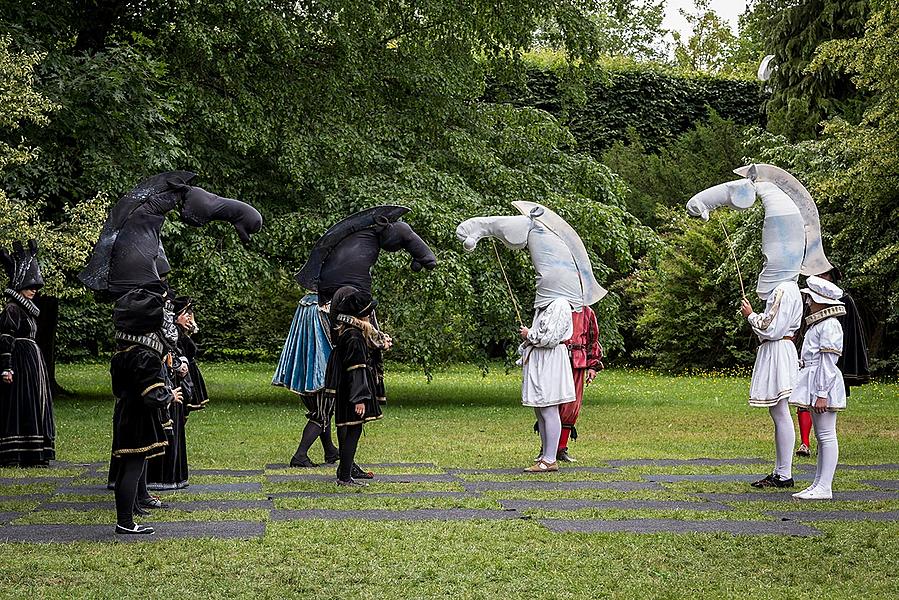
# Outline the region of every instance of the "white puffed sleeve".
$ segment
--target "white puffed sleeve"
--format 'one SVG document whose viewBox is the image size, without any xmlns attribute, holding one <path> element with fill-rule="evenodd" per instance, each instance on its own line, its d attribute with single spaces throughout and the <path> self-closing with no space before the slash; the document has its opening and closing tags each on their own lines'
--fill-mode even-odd
<svg viewBox="0 0 899 600">
<path fill-rule="evenodd" d="M 814 382 L 816 397 L 829 398 L 837 380 L 842 376 L 836 364 L 842 353 L 843 341 L 843 335 L 842 328 L 838 320 L 834 318 L 828 318 L 820 325 L 819 346 L 818 352 L 820 361 L 815 374 Z"/>
<path fill-rule="evenodd" d="M 802 311 L 802 298 L 795 283 L 779 285 L 771 294 L 767 300 L 764 313 L 753 313 L 746 317 L 755 334 L 763 341 L 774 341 L 793 334 L 799 328 Z"/>
<path fill-rule="evenodd" d="M 562 297 L 555 300 L 543 309 L 537 312 L 527 337 L 530 344 L 537 347 L 550 348 L 556 346 L 565 340 L 570 338 L 573 333 L 573 324 L 571 314 L 571 307 L 568 301 Z"/>
</svg>

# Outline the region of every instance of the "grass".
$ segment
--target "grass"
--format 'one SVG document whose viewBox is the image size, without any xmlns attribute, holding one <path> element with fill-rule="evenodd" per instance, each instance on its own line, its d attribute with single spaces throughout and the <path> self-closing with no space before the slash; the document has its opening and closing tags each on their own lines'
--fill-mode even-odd
<svg viewBox="0 0 899 600">
<path fill-rule="evenodd" d="M 815 525 L 824 535 L 802 539 L 777 536 L 737 537 L 724 534 L 553 534 L 533 520 L 464 522 L 268 521 L 265 538 L 252 540 L 169 540 L 152 544 L 0 544 L 0 598 L 242 597 L 265 598 L 469 598 L 706 597 L 882 598 L 899 596 L 899 523 L 822 522 Z M 773 457 L 771 422 L 766 412 L 746 406 L 747 379 L 716 374 L 697 377 L 674 377 L 638 371 L 605 371 L 588 392 L 572 453 L 585 465 L 601 465 L 608 459 Z M 395 366 L 389 371 L 387 418 L 366 428 L 358 456 L 360 462 L 431 462 L 441 467 L 524 467 L 540 445 L 532 430 L 533 414 L 518 404 L 519 375 L 497 366 L 484 378 L 476 367 L 459 366 L 435 373 L 430 384 L 422 374 Z M 206 365 L 212 401 L 208 410 L 192 415 L 187 425 L 191 468 L 255 469 L 289 460 L 304 422 L 302 405 L 294 394 L 270 386 L 271 364 Z M 276 498 L 277 508 L 316 509 L 497 508 L 500 499 L 693 499 L 692 492 L 746 491 L 745 483 L 681 482 L 656 490 L 495 491 L 478 498 L 380 498 L 370 494 L 389 491 L 460 490 L 456 483 L 376 484 L 361 493 L 346 493 L 334 498 Z M 58 458 L 78 464 L 104 461 L 109 453 L 112 404 L 106 365 L 60 366 L 60 382 L 74 395 L 56 401 Z M 842 463 L 899 463 L 899 385 L 877 382 L 853 391 L 848 410 L 838 418 Z M 766 518 L 764 512 L 797 510 L 795 503 L 737 503 L 730 512 L 625 510 L 529 511 L 532 516 L 554 518 Z M 638 480 L 646 473 L 765 473 L 767 466 L 690 467 L 624 467 L 620 475 L 562 473 L 557 479 Z M 27 511 L 18 522 L 107 523 L 112 511 L 32 512 L 34 501 L 1 501 L 0 510 Z M 189 489 L 171 494 L 171 499 L 262 498 L 271 491 L 335 491 L 327 482 L 264 483 L 262 493 L 194 494 Z M 173 512 L 172 519 L 267 519 L 265 510 Z M 865 489 L 864 479 L 896 478 L 895 472 L 837 471 L 836 490 Z M 802 505 L 804 510 L 897 510 L 899 501 Z M 265 482 L 264 476 L 234 477 L 206 475 L 192 477 L 193 483 Z M 18 471 L 0 468 L 0 477 L 38 477 L 72 473 L 53 470 Z M 52 485 L 0 484 L 5 494 L 45 491 Z M 380 472 L 433 473 L 433 468 L 391 468 Z M 518 480 L 517 476 L 484 476 L 477 479 Z M 89 500 L 87 496 L 67 495 L 54 500 Z"/>
</svg>

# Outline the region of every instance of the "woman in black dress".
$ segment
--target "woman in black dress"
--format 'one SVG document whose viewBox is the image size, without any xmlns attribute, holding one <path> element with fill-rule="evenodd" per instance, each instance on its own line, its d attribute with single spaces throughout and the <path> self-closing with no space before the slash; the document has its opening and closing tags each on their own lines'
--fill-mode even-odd
<svg viewBox="0 0 899 600">
<path fill-rule="evenodd" d="M 26 248 L 15 241 L 12 254 L 0 249 L 0 257 L 10 281 L 4 292 L 6 303 L 0 315 L 0 465 L 45 466 L 55 458 L 55 429 L 50 382 L 44 358 L 35 340 L 39 310 L 32 299 L 43 284 L 37 259 L 37 243 L 32 239 Z"/>
<path fill-rule="evenodd" d="M 332 298 L 330 313 L 332 328 L 332 339 L 335 345 L 328 362 L 325 380 L 326 393 L 332 395 L 335 403 L 334 412 L 338 433 L 340 458 L 337 473 L 337 484 L 345 486 L 362 486 L 367 485 L 354 477 L 354 459 L 364 423 L 383 418 L 379 397 L 383 397 L 383 384 L 379 385 L 380 378 L 374 366 L 373 351 L 390 348 L 391 339 L 375 328 L 368 319 L 377 303 L 369 293 L 346 285 L 339 289 Z"/>
</svg>

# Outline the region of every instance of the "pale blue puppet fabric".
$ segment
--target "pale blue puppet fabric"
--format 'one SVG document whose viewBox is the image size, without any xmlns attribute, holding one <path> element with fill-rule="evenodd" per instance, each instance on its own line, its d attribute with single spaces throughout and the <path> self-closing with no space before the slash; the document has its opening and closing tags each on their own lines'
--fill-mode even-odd
<svg viewBox="0 0 899 600">
<path fill-rule="evenodd" d="M 325 371 L 332 347 L 328 334 L 326 320 L 328 316 L 319 309 L 317 293 L 311 293 L 304 296 L 298 305 L 272 381 L 273 385 L 285 387 L 299 394 L 314 394 L 324 387 Z"/>
</svg>

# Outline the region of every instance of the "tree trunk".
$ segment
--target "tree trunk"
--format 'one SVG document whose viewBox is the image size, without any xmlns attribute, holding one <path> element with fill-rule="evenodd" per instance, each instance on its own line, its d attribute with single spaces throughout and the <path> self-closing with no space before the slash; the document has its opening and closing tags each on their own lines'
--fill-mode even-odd
<svg viewBox="0 0 899 600">
<path fill-rule="evenodd" d="M 56 363 L 55 346 L 56 334 L 59 317 L 59 303 L 58 298 L 51 296 L 39 295 L 35 300 L 40 312 L 37 325 L 37 343 L 42 352 L 47 368 L 54 397 L 67 392 L 57 383 L 55 369 Z"/>
</svg>

